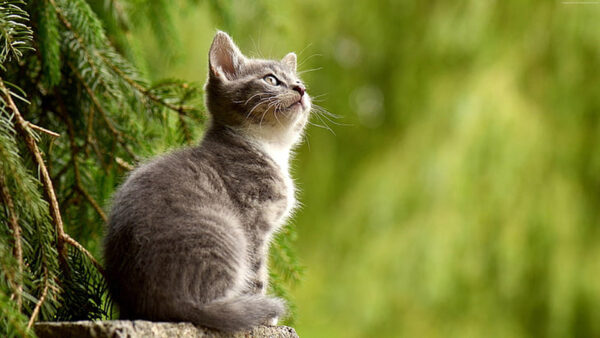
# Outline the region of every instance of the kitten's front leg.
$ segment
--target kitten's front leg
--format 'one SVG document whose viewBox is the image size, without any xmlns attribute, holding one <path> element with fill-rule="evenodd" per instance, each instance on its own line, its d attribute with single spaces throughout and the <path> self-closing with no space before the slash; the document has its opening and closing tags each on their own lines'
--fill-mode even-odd
<svg viewBox="0 0 600 338">
<path fill-rule="evenodd" d="M 267 321 L 268 322 L 263 325 L 270 326 L 277 326 L 278 321 L 278 317 L 273 317 L 273 318 Z"/>
<path fill-rule="evenodd" d="M 252 274 L 247 292 L 249 294 L 260 294 L 265 295 L 266 293 L 269 281 L 268 282 L 269 277 L 267 265 L 265 257 L 263 259 L 259 259 L 254 262 L 253 267 L 253 274 Z M 260 324 L 267 326 L 276 326 L 278 322 L 278 317 L 273 317 Z"/>
<path fill-rule="evenodd" d="M 250 276 L 248 289 L 247 292 L 249 294 L 266 294 L 266 290 L 268 286 L 268 272 L 266 263 L 264 263 L 264 259 L 259 259 L 254 262 L 251 276 Z"/>
<path fill-rule="evenodd" d="M 266 291 L 269 284 L 269 275 L 267 265 L 266 256 L 258 270 L 256 275 L 257 279 L 257 283 L 260 287 L 256 291 L 261 294 L 266 294 Z M 274 317 L 261 324 L 268 326 L 277 326 L 279 317 Z"/>
</svg>

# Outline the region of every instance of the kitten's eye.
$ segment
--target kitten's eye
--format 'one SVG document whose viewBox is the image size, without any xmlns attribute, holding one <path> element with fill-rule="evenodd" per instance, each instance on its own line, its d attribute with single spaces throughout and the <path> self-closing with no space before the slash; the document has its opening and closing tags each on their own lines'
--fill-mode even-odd
<svg viewBox="0 0 600 338">
<path fill-rule="evenodd" d="M 275 86 L 279 85 L 280 82 L 279 81 L 275 76 L 271 75 L 268 75 L 263 78 L 264 82 L 265 81 L 269 84 Z"/>
</svg>

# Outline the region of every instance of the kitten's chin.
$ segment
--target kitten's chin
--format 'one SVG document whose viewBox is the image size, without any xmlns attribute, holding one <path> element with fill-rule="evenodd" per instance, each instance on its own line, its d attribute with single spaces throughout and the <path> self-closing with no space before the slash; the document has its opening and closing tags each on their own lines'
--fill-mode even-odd
<svg viewBox="0 0 600 338">
<path fill-rule="evenodd" d="M 297 101 L 299 102 L 294 103 L 287 108 L 288 111 L 292 111 L 292 112 L 300 110 L 301 111 L 305 110 L 305 106 L 301 101 Z"/>
<path fill-rule="evenodd" d="M 307 98 L 307 96 L 303 96 L 301 99 L 294 103 L 290 105 L 287 109 L 289 112 L 298 113 L 303 113 L 309 111 L 311 106 L 310 99 Z"/>
</svg>

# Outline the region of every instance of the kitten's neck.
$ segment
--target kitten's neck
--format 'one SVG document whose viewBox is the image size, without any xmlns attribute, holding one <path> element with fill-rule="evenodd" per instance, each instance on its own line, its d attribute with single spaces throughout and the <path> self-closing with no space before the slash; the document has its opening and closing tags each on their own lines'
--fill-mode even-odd
<svg viewBox="0 0 600 338">
<path fill-rule="evenodd" d="M 289 169 L 289 162 L 291 151 L 294 146 L 297 142 L 300 136 L 289 130 L 276 129 L 272 127 L 264 126 L 254 126 L 254 125 L 239 127 L 228 127 L 213 125 L 210 129 L 214 132 L 230 132 L 242 138 L 247 142 L 259 149 L 267 155 L 279 166 L 281 170 L 287 173 Z"/>
<path fill-rule="evenodd" d="M 254 143 L 257 146 L 271 158 L 284 172 L 288 172 L 290 155 L 292 148 L 296 144 L 298 137 L 289 130 L 282 130 L 275 127 L 250 125 L 237 129 L 236 131 L 250 142 Z"/>
</svg>

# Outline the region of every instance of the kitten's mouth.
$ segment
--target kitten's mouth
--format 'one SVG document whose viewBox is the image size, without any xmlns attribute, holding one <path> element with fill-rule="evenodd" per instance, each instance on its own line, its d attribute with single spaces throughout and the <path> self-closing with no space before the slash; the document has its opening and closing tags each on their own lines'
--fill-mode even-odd
<svg viewBox="0 0 600 338">
<path fill-rule="evenodd" d="M 303 110 L 305 107 L 302 98 L 300 98 L 300 99 L 293 103 L 289 106 L 287 108 L 288 110 L 291 109 L 298 107 L 302 107 Z"/>
</svg>

